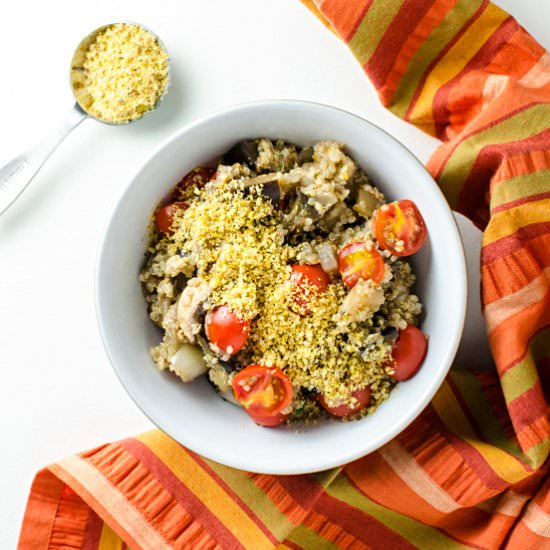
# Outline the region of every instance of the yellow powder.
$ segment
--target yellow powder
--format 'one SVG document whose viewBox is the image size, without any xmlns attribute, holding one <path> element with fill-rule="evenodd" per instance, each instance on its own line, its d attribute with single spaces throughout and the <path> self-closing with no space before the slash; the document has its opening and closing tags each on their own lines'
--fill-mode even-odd
<svg viewBox="0 0 550 550">
<path fill-rule="evenodd" d="M 293 287 L 289 280 L 291 264 L 296 262 L 297 248 L 284 242 L 284 235 L 281 231 L 281 214 L 262 194 L 260 187 L 253 187 L 244 192 L 241 181 L 224 181 L 223 176 L 196 193 L 188 209 L 182 212 L 175 222 L 176 230 L 170 237 L 169 254 L 188 254 L 197 261 L 196 275 L 206 281 L 211 289 L 211 307 L 226 304 L 242 318 L 250 319 L 252 323 L 249 341 L 237 358 L 245 364 L 256 363 L 279 366 L 289 375 L 294 385 L 323 394 L 328 403 L 353 403 L 352 391 L 369 384 L 373 392 L 373 408 L 388 395 L 391 385 L 387 371 L 390 348 L 379 333 L 371 337 L 372 346 L 367 360 L 362 355 L 368 333 L 363 325 L 353 324 L 343 335 L 335 318 L 348 291 L 340 282 L 332 282 L 324 293 L 318 294 L 314 288 L 304 288 L 309 314 L 300 314 L 293 297 Z"/>
<path fill-rule="evenodd" d="M 111 25 L 99 33 L 86 52 L 83 64 L 84 77 L 83 88 L 78 101 L 90 114 L 104 121 L 114 123 L 125 123 L 140 117 L 155 106 L 165 89 L 168 78 L 168 56 L 152 33 L 138 26 L 126 23 Z"/>
</svg>

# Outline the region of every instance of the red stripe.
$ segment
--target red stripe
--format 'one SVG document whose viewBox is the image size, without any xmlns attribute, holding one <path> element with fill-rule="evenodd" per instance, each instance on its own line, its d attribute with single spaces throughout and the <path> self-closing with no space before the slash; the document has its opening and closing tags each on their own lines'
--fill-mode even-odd
<svg viewBox="0 0 550 550">
<path fill-rule="evenodd" d="M 296 503 L 306 510 L 312 507 L 313 505 L 319 497 L 325 490 L 312 476 L 279 476 L 278 479 L 279 482 Z"/>
<path fill-rule="evenodd" d="M 392 530 L 371 516 L 350 505 L 346 502 L 323 493 L 314 506 L 314 510 L 328 518 L 332 523 L 336 524 L 358 540 L 363 542 L 368 546 L 376 548 L 390 548 L 393 550 L 408 550 L 417 548 Z M 354 489 L 356 487 L 352 480 L 347 476 Z"/>
<path fill-rule="evenodd" d="M 545 400 L 540 382 L 537 382 L 536 385 L 512 401 L 507 404 L 511 415 L 516 432 L 520 432 L 539 419 L 545 417 L 550 420 L 549 407 Z"/>
<path fill-rule="evenodd" d="M 481 15 L 489 4 L 489 0 L 483 0 L 483 1 L 477 11 L 466 21 L 458 32 L 451 39 L 430 64 L 424 73 L 414 93 L 404 118 L 405 120 L 409 120 L 411 114 L 416 104 L 424 86 L 430 74 L 435 67 L 448 52 L 462 37 L 468 29 Z M 461 7 L 457 7 L 457 11 L 459 11 Z"/>
<path fill-rule="evenodd" d="M 201 502 L 170 470 L 146 445 L 137 440 L 129 438 L 117 443 L 143 464 L 173 497 L 176 501 L 180 505 L 199 522 L 205 531 L 211 534 L 214 539 L 226 548 L 244 548 L 240 542 L 221 522 L 209 509 L 206 505 Z"/>
<path fill-rule="evenodd" d="M 464 214 L 480 227 L 484 227 L 490 218 L 489 205 L 486 198 L 491 178 L 507 157 L 535 150 L 550 149 L 550 129 L 523 140 L 514 140 L 510 135 L 511 141 L 505 143 L 486 145 L 481 148 L 469 174 L 464 183 L 459 195 L 457 207 L 460 212 Z M 513 113 L 516 114 L 527 109 L 532 105 L 527 105 Z"/>
<path fill-rule="evenodd" d="M 514 233 L 487 245 L 483 246 L 481 253 L 481 264 L 486 265 L 490 264 L 521 249 L 525 248 L 529 240 L 541 237 L 550 233 L 550 221 L 527 225 L 520 228 Z"/>
<path fill-rule="evenodd" d="M 272 543 L 278 545 L 280 541 L 271 532 L 250 507 L 244 502 L 240 498 L 227 484 L 208 464 L 204 459 L 197 454 L 188 450 L 189 455 L 204 469 L 229 496 L 253 521 Z"/>
<path fill-rule="evenodd" d="M 89 512 L 89 516 L 84 535 L 84 539 L 82 547 L 80 550 L 97 550 L 99 543 L 101 535 L 102 529 L 104 522 L 90 507 Z"/>
<path fill-rule="evenodd" d="M 435 124 L 436 136 L 443 141 L 446 137 L 445 132 L 450 119 L 451 113 L 449 109 L 449 96 L 452 90 L 465 75 L 481 69 L 488 65 L 492 60 L 507 43 L 519 28 L 517 22 L 510 15 L 490 37 L 476 54 L 456 76 L 440 88 L 434 97 L 432 108 L 433 117 Z"/>
<path fill-rule="evenodd" d="M 373 84 L 378 89 L 383 86 L 396 61 L 404 44 L 416 28 L 418 24 L 429 10 L 438 0 L 406 0 L 394 18 L 378 44 L 371 58 L 364 68 Z"/>
<path fill-rule="evenodd" d="M 288 540 L 284 540 L 282 544 L 283 544 L 294 550 L 304 550 L 303 548 L 292 542 Z"/>
<path fill-rule="evenodd" d="M 473 447 L 457 436 L 447 428 L 439 417 L 431 404 L 423 412 L 427 422 L 444 437 L 453 448 L 461 455 L 473 474 L 477 476 L 483 484 L 495 494 L 509 487 L 509 484 L 497 475 L 491 468 L 483 456 Z M 486 498 L 488 498 L 493 495 L 487 495 Z"/>
<path fill-rule="evenodd" d="M 531 202 L 534 202 L 545 199 L 550 198 L 550 191 L 528 196 L 518 199 L 509 202 L 498 206 L 492 209 L 491 212 L 493 214 L 511 209 L 512 208 Z"/>
<path fill-rule="evenodd" d="M 540 379 L 542 388 L 546 401 L 550 404 L 550 357 L 546 357 L 537 361 L 536 364 Z"/>
</svg>

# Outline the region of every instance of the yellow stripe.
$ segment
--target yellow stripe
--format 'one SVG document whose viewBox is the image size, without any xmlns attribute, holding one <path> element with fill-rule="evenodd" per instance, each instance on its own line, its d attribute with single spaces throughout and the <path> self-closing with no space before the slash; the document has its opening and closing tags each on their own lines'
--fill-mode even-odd
<svg viewBox="0 0 550 550">
<path fill-rule="evenodd" d="M 434 134 L 432 105 L 435 95 L 440 88 L 460 73 L 471 59 L 476 55 L 483 45 L 508 16 L 510 15 L 493 4 L 489 4 L 483 13 L 469 28 L 432 70 L 412 111 L 409 120 L 416 124 L 421 123 L 422 129 L 431 128 L 430 133 Z"/>
<path fill-rule="evenodd" d="M 105 523 L 104 523 L 102 528 L 99 542 L 97 550 L 121 550 L 123 542 L 121 538 Z"/>
<path fill-rule="evenodd" d="M 491 208 L 493 209 L 519 199 L 533 196 L 550 191 L 550 167 L 537 171 L 510 178 L 497 184 L 491 192 Z"/>
<path fill-rule="evenodd" d="M 204 504 L 245 547 L 256 550 L 273 548 L 273 544 L 246 513 L 235 502 L 192 458 L 184 448 L 158 429 L 141 435 L 136 438 L 148 447 L 172 472 Z"/>
<path fill-rule="evenodd" d="M 542 200 L 529 202 L 507 210 L 494 214 L 484 234 L 483 243 L 484 246 L 515 233 L 519 228 L 532 224 L 546 222 L 550 221 L 550 199 L 544 199 Z"/>
<path fill-rule="evenodd" d="M 501 449 L 479 440 L 454 395 L 448 383 L 446 381 L 440 389 L 434 398 L 432 403 L 437 413 L 448 429 L 464 440 L 478 451 L 497 475 L 508 483 L 515 483 L 525 478 L 529 475 L 517 461 L 517 460 Z"/>
<path fill-rule="evenodd" d="M 279 510 L 274 503 L 261 488 L 256 485 L 253 480 L 242 471 L 224 466 L 209 460 L 205 460 L 208 464 L 233 491 L 237 494 L 240 499 L 252 509 L 260 520 L 266 525 L 270 532 L 280 540 L 285 539 L 289 532 L 291 532 L 294 526 L 285 514 Z"/>
</svg>

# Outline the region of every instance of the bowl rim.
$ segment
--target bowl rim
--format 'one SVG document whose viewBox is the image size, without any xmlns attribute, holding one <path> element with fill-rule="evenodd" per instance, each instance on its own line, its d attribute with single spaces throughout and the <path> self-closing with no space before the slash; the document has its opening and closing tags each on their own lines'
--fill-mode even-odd
<svg viewBox="0 0 550 550">
<path fill-rule="evenodd" d="M 344 465 L 372 453 L 396 437 L 414 421 L 428 405 L 443 383 L 451 367 L 458 350 L 465 324 L 468 292 L 467 271 L 464 246 L 457 223 L 450 206 L 437 183 L 416 155 L 387 131 L 362 116 L 341 108 L 319 102 L 297 99 L 262 99 L 233 104 L 209 113 L 186 124 L 166 137 L 140 165 L 130 178 L 110 209 L 97 247 L 94 275 L 94 294 L 95 314 L 101 340 L 107 357 L 116 376 L 128 395 L 143 414 L 159 429 L 177 442 L 194 452 L 218 463 L 241 470 L 274 475 L 296 475 L 319 472 Z M 353 117 L 382 133 L 405 155 L 409 156 L 421 169 L 432 184 L 432 191 L 437 194 L 446 210 L 445 214 L 450 222 L 449 227 L 456 245 L 457 263 L 460 267 L 460 273 L 456 274 L 462 284 L 452 290 L 460 294 L 461 304 L 460 315 L 455 332 L 448 342 L 446 357 L 447 367 L 440 370 L 420 395 L 414 407 L 407 415 L 375 440 L 357 446 L 357 451 L 335 459 L 328 460 L 318 456 L 316 462 L 306 469 L 283 464 L 276 468 L 251 467 L 246 461 L 228 460 L 223 453 L 194 442 L 192 447 L 180 440 L 177 435 L 162 426 L 162 420 L 132 393 L 122 371 L 118 369 L 113 358 L 103 320 L 104 313 L 100 293 L 100 274 L 102 262 L 111 228 L 118 210 L 121 206 L 134 182 L 157 155 L 172 142 L 182 135 L 220 116 L 252 108 L 271 108 L 278 105 L 299 106 L 334 111 Z"/>
</svg>

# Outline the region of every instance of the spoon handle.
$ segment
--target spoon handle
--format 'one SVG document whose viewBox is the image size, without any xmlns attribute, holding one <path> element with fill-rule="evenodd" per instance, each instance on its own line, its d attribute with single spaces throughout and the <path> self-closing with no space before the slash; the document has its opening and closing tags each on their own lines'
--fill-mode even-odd
<svg viewBox="0 0 550 550">
<path fill-rule="evenodd" d="M 73 129 L 88 115 L 75 103 L 70 114 L 60 126 L 45 139 L 36 146 L 13 159 L 0 169 L 0 216 L 13 203 L 29 184 L 48 158 L 68 134 Z"/>
</svg>

